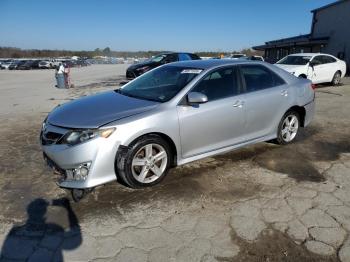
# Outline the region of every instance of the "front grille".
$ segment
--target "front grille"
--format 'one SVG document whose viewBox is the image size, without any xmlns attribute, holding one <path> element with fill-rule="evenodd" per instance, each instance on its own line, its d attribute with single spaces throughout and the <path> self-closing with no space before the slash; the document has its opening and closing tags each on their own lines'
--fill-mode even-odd
<svg viewBox="0 0 350 262">
<path fill-rule="evenodd" d="M 42 137 L 41 135 L 41 140 L 43 145 L 48 145 L 53 144 L 57 142 L 62 138 L 63 134 L 61 134 L 53 132 L 43 132 Z"/>
<path fill-rule="evenodd" d="M 41 132 L 40 136 L 41 144 L 44 145 L 49 145 L 56 144 L 69 130 L 57 127 L 50 124 L 46 124 L 44 129 Z"/>
<path fill-rule="evenodd" d="M 57 133 L 53 132 L 46 132 L 48 133 L 44 134 L 46 139 L 57 141 L 62 137 L 62 134 Z"/>
</svg>

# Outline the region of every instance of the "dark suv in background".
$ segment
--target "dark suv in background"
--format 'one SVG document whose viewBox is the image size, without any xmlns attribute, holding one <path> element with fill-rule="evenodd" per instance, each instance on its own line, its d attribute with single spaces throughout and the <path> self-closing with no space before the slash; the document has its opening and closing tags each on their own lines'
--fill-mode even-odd
<svg viewBox="0 0 350 262">
<path fill-rule="evenodd" d="M 40 60 L 27 60 L 26 62 L 18 66 L 16 69 L 23 70 L 39 69 L 39 66 Z"/>
<path fill-rule="evenodd" d="M 137 77 L 148 71 L 161 65 L 173 62 L 191 60 L 200 60 L 201 58 L 195 54 L 189 53 L 178 53 L 172 52 L 170 53 L 163 53 L 155 56 L 141 63 L 139 63 L 132 65 L 128 68 L 126 72 L 126 76 L 128 79 L 132 79 Z"/>
</svg>

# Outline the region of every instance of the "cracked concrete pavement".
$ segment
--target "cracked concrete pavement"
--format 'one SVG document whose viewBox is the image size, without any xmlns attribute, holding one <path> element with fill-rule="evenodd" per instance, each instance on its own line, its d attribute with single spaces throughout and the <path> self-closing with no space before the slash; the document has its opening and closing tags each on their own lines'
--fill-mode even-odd
<svg viewBox="0 0 350 262">
<path fill-rule="evenodd" d="M 105 74 L 102 78 L 91 74 L 92 67 L 75 70 L 77 88 L 69 90 L 56 90 L 43 81 L 54 73 L 48 71 L 34 72 L 24 100 L 16 98 L 16 103 L 5 101 L 23 93 L 24 79 L 13 80 L 11 72 L 0 72 L 1 103 L 11 107 L 1 113 L 2 126 L 0 130 L 0 231 L 1 261 L 215 261 L 350 261 L 350 117 L 350 85 L 335 87 L 320 86 L 317 90 L 317 110 L 315 120 L 309 127 L 302 131 L 296 143 L 283 147 L 268 143 L 263 143 L 226 154 L 204 159 L 172 170 L 160 185 L 142 190 L 132 190 L 115 182 L 98 188 L 79 204 L 67 200 L 69 193 L 56 187 L 52 173 L 44 164 L 38 142 L 40 124 L 46 113 L 57 104 L 81 96 L 113 88 L 123 76 L 125 66 L 99 67 Z M 4 86 L 10 82 L 11 90 L 1 91 Z M 84 81 L 84 75 L 89 75 L 88 80 Z M 46 100 L 39 105 L 40 100 Z"/>
</svg>

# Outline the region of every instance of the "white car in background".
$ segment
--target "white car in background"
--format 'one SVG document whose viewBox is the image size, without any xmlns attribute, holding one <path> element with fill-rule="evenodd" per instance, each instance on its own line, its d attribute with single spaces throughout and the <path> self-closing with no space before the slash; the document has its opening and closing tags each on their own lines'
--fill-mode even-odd
<svg viewBox="0 0 350 262">
<path fill-rule="evenodd" d="M 276 63 L 276 67 L 277 66 L 298 77 L 306 78 L 312 81 L 313 84 L 326 83 L 330 83 L 333 85 L 338 85 L 346 73 L 346 63 L 343 61 L 331 55 L 319 53 L 301 53 L 289 55 L 285 57 Z"/>
<path fill-rule="evenodd" d="M 2 70 L 3 69 L 9 69 L 10 65 L 14 64 L 13 63 L 13 61 L 4 61 L 6 62 L 2 62 L 0 66 Z"/>
<path fill-rule="evenodd" d="M 242 59 L 243 57 L 243 59 L 247 57 L 245 54 L 232 54 L 230 55 L 226 58 L 235 59 Z"/>
<path fill-rule="evenodd" d="M 45 69 L 51 69 L 55 67 L 53 66 L 52 62 L 44 60 L 42 61 L 40 61 L 38 66 L 40 67 L 38 68 Z"/>
</svg>

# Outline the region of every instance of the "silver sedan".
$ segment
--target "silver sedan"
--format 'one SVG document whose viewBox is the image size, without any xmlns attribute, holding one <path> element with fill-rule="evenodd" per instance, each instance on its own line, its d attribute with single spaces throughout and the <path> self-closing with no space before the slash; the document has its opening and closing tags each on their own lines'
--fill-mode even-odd
<svg viewBox="0 0 350 262">
<path fill-rule="evenodd" d="M 232 60 L 199 60 L 167 64 L 146 73 L 116 90 L 78 99 L 55 108 L 44 121 L 41 133 L 41 141 L 44 157 L 51 166 L 60 174 L 58 183 L 61 187 L 75 189 L 89 189 L 118 179 L 133 188 L 152 186 L 160 182 L 172 167 L 260 142 L 274 140 L 281 144 L 288 144 L 297 138 L 299 129 L 308 125 L 313 118 L 315 94 L 310 80 L 298 78 L 274 66 L 263 62 Z"/>
</svg>

